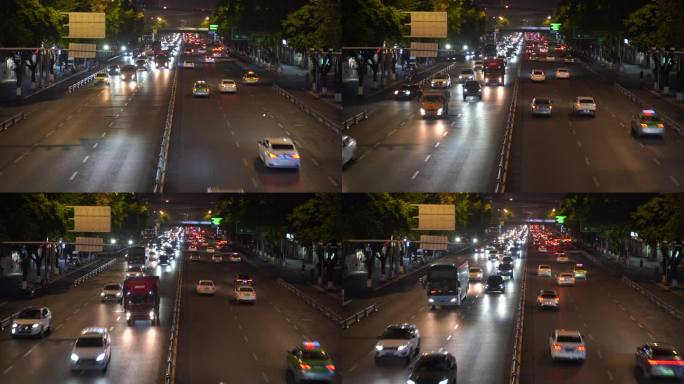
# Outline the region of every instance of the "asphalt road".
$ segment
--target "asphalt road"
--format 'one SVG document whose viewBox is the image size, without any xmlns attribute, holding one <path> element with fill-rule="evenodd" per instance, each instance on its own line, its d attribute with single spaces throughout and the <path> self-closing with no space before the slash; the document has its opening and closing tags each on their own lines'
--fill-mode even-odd
<svg viewBox="0 0 684 384">
<path fill-rule="evenodd" d="M 183 269 L 182 308 L 178 349 L 176 383 L 285 383 L 286 365 L 286 351 L 306 340 L 318 340 L 337 365 L 340 361 L 339 342 L 340 328 L 297 297 L 276 283 L 272 277 L 265 275 L 245 262 L 235 263 L 213 263 L 207 255 L 200 252 L 202 260 L 195 262 L 186 262 Z M 257 304 L 236 304 L 230 300 L 234 275 L 238 273 L 247 273 L 253 277 L 257 296 Z M 195 292 L 195 286 L 200 279 L 212 279 L 219 289 L 215 296 L 198 296 Z"/>
<path fill-rule="evenodd" d="M 550 254 L 531 251 L 528 261 L 528 277 L 527 282 L 521 383 L 528 383 L 637 383 L 634 373 L 634 354 L 636 347 L 650 341 L 658 341 L 671 343 L 681 348 L 684 337 L 684 329 L 678 320 L 657 307 L 602 267 L 595 266 L 579 252 L 568 252 L 571 262 L 558 264 Z M 584 335 L 587 348 L 587 361 L 582 364 L 551 362 L 548 338 L 556 328 L 577 329 Z M 551 264 L 554 276 L 558 271 L 571 271 L 573 263 L 583 263 L 589 272 L 587 281 L 578 280 L 575 287 L 555 287 L 555 281 L 547 277 L 536 277 L 537 264 Z M 536 296 L 541 289 L 554 289 L 559 292 L 561 308 L 558 312 L 536 310 Z"/>
<path fill-rule="evenodd" d="M 343 361 L 340 371 L 345 381 L 353 383 L 404 383 L 408 377 L 410 368 L 415 360 L 406 368 L 402 362 L 385 361 L 380 365 L 375 364 L 374 357 L 376 338 L 390 324 L 408 322 L 416 324 L 421 334 L 421 352 L 444 350 L 456 355 L 459 383 L 505 383 L 509 376 L 516 311 L 520 296 L 520 279 L 506 281 L 506 294 L 485 294 L 482 283 L 471 282 L 466 302 L 458 309 L 446 309 L 430 310 L 426 305 L 426 290 L 418 283 L 407 289 L 380 297 L 381 310 L 343 332 L 342 337 L 342 347 Z M 496 269 L 483 257 L 471 253 L 463 256 L 447 256 L 444 261 L 461 261 L 467 258 L 470 264 L 484 267 L 487 276 Z M 516 260 L 514 275 L 521 276 L 522 260 Z"/>
<path fill-rule="evenodd" d="M 595 74 L 586 70 L 581 64 L 565 64 L 524 62 L 522 66 L 518 102 L 517 116 L 507 190 L 513 192 L 667 192 L 682 191 L 684 180 L 684 138 L 673 130 L 666 131 L 666 139 L 654 138 L 634 139 L 629 132 L 631 116 L 639 111 L 639 107 L 614 89 L 612 84 Z M 576 96 L 594 96 L 599 109 L 595 118 L 569 116 L 572 103 Z M 553 117 L 533 117 L 530 112 L 530 101 L 534 97 L 551 97 L 554 104 Z M 544 83 L 533 83 L 528 79 L 531 68 L 545 69 L 547 78 Z M 556 67 L 568 67 L 572 72 L 570 80 L 556 80 L 553 75 Z"/>
<path fill-rule="evenodd" d="M 275 93 L 270 75 L 260 73 L 263 83 L 252 85 L 243 84 L 241 79 L 246 71 L 235 59 L 217 59 L 217 63 L 204 63 L 196 56 L 182 58 L 196 61 L 196 69 L 180 69 L 175 109 L 174 124 L 165 187 L 165 192 L 216 192 L 221 191 L 300 192 L 339 191 L 340 180 L 341 146 L 339 135 L 311 118 L 291 103 Z M 265 137 L 287 137 L 293 138 L 301 156 L 301 166 L 300 170 L 274 169 L 266 168 L 257 156 L 257 141 Z M 220 94 L 217 90 L 219 79 L 230 78 L 239 82 L 238 94 Z M 211 95 L 207 98 L 193 97 L 192 87 L 195 80 L 206 80 L 211 88 Z"/>
<path fill-rule="evenodd" d="M 160 276 L 160 315 L 161 325 L 157 327 L 150 326 L 149 322 L 138 321 L 135 326 L 127 327 L 121 305 L 114 303 L 100 303 L 99 295 L 104 284 L 111 282 L 122 282 L 124 278 L 124 261 L 119 261 L 111 268 L 80 286 L 61 294 L 40 297 L 26 302 L 26 305 L 47 306 L 52 310 L 55 330 L 44 339 L 11 339 L 9 327 L 0 333 L 0 381 L 4 383 L 43 383 L 47 382 L 62 383 L 131 383 L 136 382 L 155 383 L 162 377 L 166 366 L 166 356 L 170 325 L 170 318 L 177 280 L 176 267 L 172 265 L 164 269 L 159 268 L 153 273 Z M 112 356 L 107 373 L 92 372 L 72 373 L 70 369 L 70 355 L 73 344 L 82 329 L 90 326 L 103 326 L 108 328 L 112 336 Z"/>
<path fill-rule="evenodd" d="M 163 126 L 169 99 L 169 85 L 173 70 L 154 70 L 139 73 L 141 79 L 137 82 L 123 82 L 114 78 L 109 87 L 100 84 L 87 86 L 58 98 L 38 102 L 21 109 L 31 111 L 28 118 L 0 135 L 0 192 L 98 192 L 102 191 L 135 192 L 152 190 Z M 119 64 L 126 63 L 127 58 L 121 58 Z"/>
<path fill-rule="evenodd" d="M 483 87 L 482 102 L 472 98 L 465 103 L 462 98 L 462 85 L 455 83 L 461 70 L 471 65 L 463 63 L 451 73 L 453 84 L 450 90 L 449 117 L 445 120 L 423 120 L 419 114 L 418 101 L 394 100 L 391 90 L 368 104 L 369 118 L 344 132 L 357 140 L 358 148 L 356 156 L 343 170 L 343 191 L 350 192 L 380 191 L 385 192 L 426 191 L 482 192 L 494 190 L 498 160 L 504 133 L 504 128 L 511 97 L 511 91 L 517 71 L 516 64 L 511 63 L 506 70 L 505 86 Z"/>
</svg>

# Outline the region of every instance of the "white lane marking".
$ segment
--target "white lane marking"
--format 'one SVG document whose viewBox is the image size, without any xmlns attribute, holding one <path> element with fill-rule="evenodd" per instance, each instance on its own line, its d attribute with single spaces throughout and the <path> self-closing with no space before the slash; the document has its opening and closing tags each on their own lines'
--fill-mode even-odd
<svg viewBox="0 0 684 384">
<path fill-rule="evenodd" d="M 245 342 L 249 342 L 249 341 L 246 335 L 243 335 L 243 337 L 245 341 Z"/>
<path fill-rule="evenodd" d="M 424 162 L 428 162 L 431 157 L 431 155 L 427 155 L 427 156 L 424 161 Z"/>
<path fill-rule="evenodd" d="M 265 372 L 261 372 L 262 376 L 262 379 L 263 377 L 265 383 L 269 383 L 269 381 L 268 377 Z"/>
<path fill-rule="evenodd" d="M 394 134 L 394 132 L 395 134 L 397 130 L 396 128 L 394 129 L 387 134 L 386 137 L 388 137 Z"/>
<path fill-rule="evenodd" d="M 419 171 L 415 171 L 415 173 L 411 176 L 411 180 L 414 180 L 416 178 L 420 171 L 418 170 Z"/>
<path fill-rule="evenodd" d="M 109 128 L 111 128 L 113 124 L 113 122 L 110 122 L 108 125 Z"/>
<path fill-rule="evenodd" d="M 62 324 L 64 323 L 60 324 L 54 329 L 57 330 L 58 330 L 63 327 L 64 324 Z"/>
<path fill-rule="evenodd" d="M 434 147 L 436 148 L 439 147 L 440 143 L 441 142 L 437 142 Z"/>
<path fill-rule="evenodd" d="M 366 157 L 366 156 L 370 151 L 371 150 L 364 152 L 362 155 L 357 158 L 357 161 L 359 161 Z"/>
<path fill-rule="evenodd" d="M 629 316 L 630 320 L 631 320 L 635 322 L 636 322 L 636 319 L 631 315 Z"/>
<path fill-rule="evenodd" d="M 660 161 L 656 158 L 654 156 L 653 160 L 656 165 L 661 166 L 661 165 Z"/>
<path fill-rule="evenodd" d="M 103 132 L 101 136 L 103 139 L 107 134 L 107 132 Z"/>
<path fill-rule="evenodd" d="M 94 143 L 92 148 L 94 149 L 98 147 L 97 146 L 100 144 L 96 142 L 97 143 Z"/>
<path fill-rule="evenodd" d="M 333 176 L 328 176 L 328 180 L 333 184 L 333 186 L 337 187 L 338 185 L 338 183 L 331 177 Z"/>
<path fill-rule="evenodd" d="M 285 132 L 287 136 L 291 136 L 291 133 L 287 130 L 283 131 Z"/>
<path fill-rule="evenodd" d="M 26 353 L 25 352 L 23 356 L 24 358 L 26 357 L 30 354 L 31 354 L 38 344 L 35 345 L 29 349 Z"/>
<path fill-rule="evenodd" d="M 109 329 L 110 332 L 112 332 L 114 328 L 114 326 L 111 326 Z"/>
<path fill-rule="evenodd" d="M 72 117 L 71 113 L 70 115 L 66 116 L 65 121 L 70 120 Z"/>
<path fill-rule="evenodd" d="M 227 121 L 226 119 L 226 125 L 229 126 L 231 125 L 230 121 Z"/>
<path fill-rule="evenodd" d="M 576 135 L 576 131 L 577 130 L 573 129 L 571 131 L 573 135 Z"/>
<path fill-rule="evenodd" d="M 601 351 L 597 351 L 597 356 L 598 354 L 599 359 L 603 359 L 603 355 L 602 355 Z"/>
<path fill-rule="evenodd" d="M 442 136 L 445 137 L 448 135 L 448 131 L 444 131 Z"/>
<path fill-rule="evenodd" d="M 258 358 L 256 354 L 254 353 L 252 353 L 253 357 L 255 361 L 258 361 Z"/>
<path fill-rule="evenodd" d="M 63 126 L 64 124 L 64 122 L 61 122 L 57 124 L 57 126 L 58 128 Z"/>
<path fill-rule="evenodd" d="M 676 186 L 680 186 L 680 184 L 678 180 L 673 176 L 671 174 L 670 179 Z"/>
<path fill-rule="evenodd" d="M 640 329 L 644 329 L 644 325 L 640 323 L 637 323 L 637 325 Z"/>
<path fill-rule="evenodd" d="M 647 335 L 652 341 L 656 339 L 655 338 L 652 334 L 647 332 Z"/>
<path fill-rule="evenodd" d="M 594 340 L 594 338 L 592 334 L 588 334 L 588 338 L 591 340 Z"/>
<path fill-rule="evenodd" d="M 319 165 L 318 161 L 314 158 L 312 156 L 311 160 L 314 165 L 318 167 Z"/>
<path fill-rule="evenodd" d="M 258 184 L 255 178 L 253 176 L 251 179 L 252 183 L 255 186 L 253 187 L 258 187 Z"/>
<path fill-rule="evenodd" d="M 460 324 L 456 324 L 453 329 L 455 330 L 458 329 L 459 325 Z"/>
<path fill-rule="evenodd" d="M 248 167 L 249 165 L 248 161 L 246 160 L 248 159 L 242 158 L 243 163 L 245 167 Z"/>
<path fill-rule="evenodd" d="M 596 176 L 593 176 L 593 181 L 596 187 L 596 188 L 600 188 L 600 184 Z"/>
<path fill-rule="evenodd" d="M 577 140 L 577 143 L 578 147 L 582 148 L 582 144 L 580 140 Z"/>
<path fill-rule="evenodd" d="M 641 148 L 645 148 L 644 144 L 640 142 L 638 143 Z"/>
<path fill-rule="evenodd" d="M 118 322 L 120 320 L 121 316 L 117 316 L 116 321 Z"/>
<path fill-rule="evenodd" d="M 452 337 L 452 335 L 448 335 L 446 339 L 448 342 Z"/>
<path fill-rule="evenodd" d="M 291 320 L 287 317 L 285 317 L 285 320 L 289 323 L 291 323 Z"/>
<path fill-rule="evenodd" d="M 284 127 L 282 123 L 278 122 L 277 125 L 282 129 L 284 129 Z"/>
<path fill-rule="evenodd" d="M 591 165 L 589 158 L 585 156 L 585 159 L 584 157 L 586 165 L 589 166 Z"/>
<path fill-rule="evenodd" d="M 625 124 L 622 122 L 619 123 L 621 127 L 626 128 Z"/>
<path fill-rule="evenodd" d="M 357 364 L 356 363 L 353 365 L 348 370 L 348 372 L 350 372 L 356 369 L 357 368 Z"/>
<path fill-rule="evenodd" d="M 242 330 L 244 328 L 240 325 L 242 324 L 238 324 L 239 331 L 240 330 Z"/>
<path fill-rule="evenodd" d="M 89 157 L 90 156 L 86 156 L 82 161 L 82 163 L 86 163 L 88 161 Z"/>
<path fill-rule="evenodd" d="M 14 365 L 10 365 L 10 366 L 6 368 L 3 372 L 3 374 L 7 374 L 8 372 L 12 370 L 13 366 Z"/>
<path fill-rule="evenodd" d="M 230 131 L 230 132 L 233 137 L 235 135 L 235 131 L 233 130 Z"/>
<path fill-rule="evenodd" d="M 236 148 L 237 146 L 239 149 L 240 146 L 239 141 L 235 141 Z"/>
<path fill-rule="evenodd" d="M 15 164 L 22 160 L 27 154 L 28 156 L 28 151 L 27 151 L 23 153 L 18 157 L 14 160 L 14 162 Z"/>
<path fill-rule="evenodd" d="M 54 129 L 52 130 L 48 132 L 47 132 L 45 136 L 46 138 L 52 135 L 55 131 Z"/>
<path fill-rule="evenodd" d="M 71 176 L 69 179 L 69 181 L 73 181 L 76 176 L 78 173 L 78 171 L 75 171 Z"/>
<path fill-rule="evenodd" d="M 614 381 L 614 378 L 610 370 L 606 370 L 607 375 L 610 381 Z"/>
</svg>

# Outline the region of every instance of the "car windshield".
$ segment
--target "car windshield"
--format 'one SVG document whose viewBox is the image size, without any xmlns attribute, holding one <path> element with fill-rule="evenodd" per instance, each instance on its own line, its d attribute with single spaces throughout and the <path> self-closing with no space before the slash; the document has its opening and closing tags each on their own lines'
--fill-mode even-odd
<svg viewBox="0 0 684 384">
<path fill-rule="evenodd" d="M 579 103 L 586 104 L 593 104 L 594 102 L 594 100 L 592 99 L 588 99 L 584 98 L 586 99 L 579 99 Z"/>
<path fill-rule="evenodd" d="M 104 343 L 103 338 L 101 337 L 79 337 L 76 343 L 76 347 L 91 348 L 98 347 L 102 347 Z"/>
<path fill-rule="evenodd" d="M 461 74 L 467 75 L 471 75 L 475 72 L 471 69 L 469 70 L 467 69 L 462 71 L 461 70 Z"/>
<path fill-rule="evenodd" d="M 540 264 L 539 269 L 550 269 L 550 266 L 546 265 L 541 265 Z"/>
<path fill-rule="evenodd" d="M 557 72 L 561 72 L 565 73 L 570 72 L 566 69 L 557 69 Z"/>
<path fill-rule="evenodd" d="M 17 318 L 22 319 L 40 319 L 40 311 L 41 310 L 32 308 L 30 309 L 26 309 L 21 311 Z"/>
<path fill-rule="evenodd" d="M 490 276 L 489 278 L 488 276 L 487 283 L 490 284 L 500 284 L 502 281 L 502 277 L 498 276 Z"/>
<path fill-rule="evenodd" d="M 533 74 L 536 75 L 540 75 L 544 73 L 543 71 L 533 71 Z"/>
<path fill-rule="evenodd" d="M 546 293 L 542 293 L 541 296 L 543 298 L 555 298 L 557 297 L 556 294 L 552 293 L 544 292 Z"/>
<path fill-rule="evenodd" d="M 447 78 L 446 76 L 438 75 L 440 76 L 435 76 L 434 75 L 433 80 L 438 81 L 446 80 Z"/>
<path fill-rule="evenodd" d="M 408 328 L 392 327 L 388 327 L 383 333 L 381 337 L 383 339 L 411 339 L 411 332 Z"/>
<path fill-rule="evenodd" d="M 535 99 L 534 104 L 537 105 L 548 105 L 550 104 L 550 100 L 548 99 Z"/>
<path fill-rule="evenodd" d="M 581 340 L 579 336 L 569 335 L 559 335 L 557 338 L 557 342 L 562 343 L 581 343 Z"/>
<path fill-rule="evenodd" d="M 428 95 L 424 97 L 423 96 L 423 101 L 426 102 L 434 103 L 437 102 L 441 102 L 442 100 L 441 96 L 437 95 Z"/>
<path fill-rule="evenodd" d="M 439 356 L 435 357 L 428 357 L 420 359 L 415 365 L 414 372 L 440 371 L 445 371 L 449 370 L 448 362 L 444 357 Z"/>
<path fill-rule="evenodd" d="M 122 288 L 117 284 L 110 284 L 105 286 L 105 290 L 119 290 Z"/>
<path fill-rule="evenodd" d="M 222 84 L 227 85 L 231 85 L 236 83 L 232 80 L 224 80 L 223 79 Z"/>
<path fill-rule="evenodd" d="M 467 81 L 465 85 L 466 88 L 479 88 L 479 83 L 475 81 Z"/>
<path fill-rule="evenodd" d="M 239 290 L 241 292 L 253 292 L 253 289 L 250 287 L 240 287 Z"/>
<path fill-rule="evenodd" d="M 661 122 L 661 119 L 656 115 L 640 115 L 640 120 L 644 122 L 657 123 Z"/>
<path fill-rule="evenodd" d="M 200 285 L 205 286 L 212 286 L 214 285 L 213 282 L 209 281 L 200 281 Z"/>
<path fill-rule="evenodd" d="M 328 360 L 328 356 L 327 355 L 324 351 L 320 350 L 303 350 L 302 353 L 302 358 L 305 360 Z"/>
<path fill-rule="evenodd" d="M 663 357 L 668 357 L 670 358 L 679 356 L 676 350 L 669 348 L 668 348 L 657 347 L 653 348 L 653 354 L 654 356 Z"/>
<path fill-rule="evenodd" d="M 291 144 L 272 144 L 271 147 L 274 150 L 294 150 L 294 146 Z"/>
<path fill-rule="evenodd" d="M 477 267 L 472 267 L 471 269 L 470 267 L 470 272 L 477 273 L 481 272 L 481 268 Z"/>
<path fill-rule="evenodd" d="M 566 278 L 574 276 L 570 273 L 560 273 L 559 276 L 563 278 Z"/>
</svg>

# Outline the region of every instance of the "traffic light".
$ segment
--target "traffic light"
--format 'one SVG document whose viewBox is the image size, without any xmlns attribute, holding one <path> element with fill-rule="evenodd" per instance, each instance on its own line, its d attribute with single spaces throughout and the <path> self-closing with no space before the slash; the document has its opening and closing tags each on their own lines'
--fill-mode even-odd
<svg viewBox="0 0 684 384">
<path fill-rule="evenodd" d="M 568 216 L 562 215 L 557 215 L 556 217 L 555 215 L 556 222 L 560 224 L 564 224 L 564 222 L 567 217 Z"/>
<path fill-rule="evenodd" d="M 550 26 L 551 30 L 555 31 L 559 31 L 562 24 L 560 23 L 551 23 Z"/>
<path fill-rule="evenodd" d="M 211 220 L 212 224 L 218 226 L 220 225 L 223 219 L 224 218 L 218 217 L 212 217 Z"/>
</svg>

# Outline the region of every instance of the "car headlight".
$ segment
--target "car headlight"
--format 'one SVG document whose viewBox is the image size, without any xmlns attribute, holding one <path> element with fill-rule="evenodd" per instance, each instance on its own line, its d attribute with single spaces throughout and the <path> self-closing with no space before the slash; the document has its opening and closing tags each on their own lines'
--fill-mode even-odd
<svg viewBox="0 0 684 384">
<path fill-rule="evenodd" d="M 122 293 L 121 292 L 117 292 L 116 295 L 117 297 L 121 297 L 122 295 Z"/>
<path fill-rule="evenodd" d="M 394 92 L 395 95 L 398 95 L 399 93 L 398 89 L 397 91 L 396 89 Z"/>
<path fill-rule="evenodd" d="M 381 345 L 376 345 L 375 347 L 376 351 L 381 351 L 385 348 Z"/>
<path fill-rule="evenodd" d="M 155 314 L 154 311 L 150 311 L 149 314 L 150 319 L 154 319 L 155 318 Z"/>
<path fill-rule="evenodd" d="M 398 351 L 402 351 L 403 349 L 407 348 L 407 345 L 402 345 L 397 348 Z"/>
<path fill-rule="evenodd" d="M 105 356 L 105 353 L 103 353 L 99 354 L 96 358 L 96 361 L 99 362 L 103 360 L 104 360 Z"/>
<path fill-rule="evenodd" d="M 451 298 L 450 301 L 451 302 L 453 303 L 456 302 L 456 298 Z"/>
<path fill-rule="evenodd" d="M 33 324 L 32 327 L 34 329 L 39 327 L 41 325 L 39 324 Z"/>
<path fill-rule="evenodd" d="M 443 113 L 443 108 L 439 108 L 437 111 L 437 114 L 440 115 Z"/>
<path fill-rule="evenodd" d="M 101 292 L 101 297 L 104 297 L 105 295 L 105 293 L 103 292 Z"/>
<path fill-rule="evenodd" d="M 131 313 L 128 311 L 127 310 L 125 317 L 126 315 L 126 320 L 129 320 L 131 317 Z"/>
<path fill-rule="evenodd" d="M 408 379 L 407 382 L 407 384 L 416 384 L 414 380 Z"/>
<path fill-rule="evenodd" d="M 434 301 L 434 299 L 430 298 L 427 300 L 431 303 L 435 302 Z"/>
<path fill-rule="evenodd" d="M 16 323 L 12 323 L 12 327 L 13 329 L 19 326 L 18 325 L 17 323 Z"/>
<path fill-rule="evenodd" d="M 440 381 L 439 380 L 439 384 L 448 384 L 448 379 L 444 379 Z"/>
<path fill-rule="evenodd" d="M 75 353 L 71 353 L 71 356 L 70 357 L 72 362 L 74 362 L 74 363 L 78 361 L 79 360 L 79 356 Z"/>
</svg>

